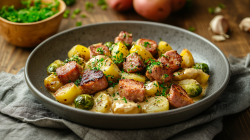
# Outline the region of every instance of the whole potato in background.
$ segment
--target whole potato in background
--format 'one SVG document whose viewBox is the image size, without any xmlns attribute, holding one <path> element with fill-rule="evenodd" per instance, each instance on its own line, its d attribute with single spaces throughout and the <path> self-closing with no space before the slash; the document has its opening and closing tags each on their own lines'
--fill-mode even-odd
<svg viewBox="0 0 250 140">
<path fill-rule="evenodd" d="M 171 0 L 171 6 L 172 12 L 175 12 L 179 10 L 185 5 L 186 1 L 187 0 Z"/>
<path fill-rule="evenodd" d="M 125 11 L 131 9 L 133 6 L 133 0 L 107 0 L 108 5 L 113 9 L 117 11 Z"/>
<path fill-rule="evenodd" d="M 171 0 L 134 0 L 133 3 L 134 8 L 137 13 L 146 18 L 150 20 L 156 21 L 160 21 L 166 19 L 169 15 L 171 12 Z"/>
</svg>

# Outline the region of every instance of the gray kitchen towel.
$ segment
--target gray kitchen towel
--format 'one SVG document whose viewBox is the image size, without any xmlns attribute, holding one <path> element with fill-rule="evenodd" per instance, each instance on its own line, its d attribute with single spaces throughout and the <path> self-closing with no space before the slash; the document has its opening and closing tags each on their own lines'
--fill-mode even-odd
<svg viewBox="0 0 250 140">
<path fill-rule="evenodd" d="M 250 106 L 250 69 L 244 67 L 246 58 L 241 59 L 232 57 L 228 57 L 231 65 L 231 79 L 226 89 L 220 98 L 209 108 L 200 114 L 186 121 L 169 126 L 151 129 L 139 130 L 108 130 L 94 129 L 65 120 L 47 109 L 35 99 L 29 90 L 28 86 L 26 84 L 24 76 L 24 69 L 22 69 L 15 75 L 3 72 L 0 73 L 0 140 L 14 140 L 16 139 L 21 140 L 37 139 L 35 140 L 46 139 L 76 139 L 113 140 L 111 139 L 120 140 L 127 140 L 125 139 L 134 140 L 161 139 L 184 140 L 210 140 L 223 129 L 222 120 L 223 116 L 236 113 L 242 111 Z"/>
</svg>

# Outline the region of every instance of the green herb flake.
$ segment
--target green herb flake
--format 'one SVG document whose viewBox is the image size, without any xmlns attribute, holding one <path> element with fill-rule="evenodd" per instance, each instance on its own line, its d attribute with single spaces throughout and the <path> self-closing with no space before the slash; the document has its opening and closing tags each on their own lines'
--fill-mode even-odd
<svg viewBox="0 0 250 140">
<path fill-rule="evenodd" d="M 123 97 L 122 101 L 123 99 L 126 104 L 127 102 L 127 101 L 125 97 Z"/>
<path fill-rule="evenodd" d="M 210 14 L 214 14 L 215 8 L 214 7 L 210 7 L 209 6 L 208 11 Z"/>
<path fill-rule="evenodd" d="M 86 1 L 85 4 L 85 9 L 90 12 L 94 9 L 94 7 L 93 3 L 92 3 L 88 1 Z"/>
<path fill-rule="evenodd" d="M 82 24 L 82 22 L 76 22 L 76 26 L 81 26 Z"/>
<path fill-rule="evenodd" d="M 104 54 L 104 52 L 103 48 L 99 47 L 101 48 L 97 48 L 97 52 L 100 52 L 100 54 Z"/>
<path fill-rule="evenodd" d="M 82 14 L 81 16 L 82 18 L 86 18 L 86 15 Z"/>
<path fill-rule="evenodd" d="M 115 93 L 113 93 L 113 98 L 115 95 Z"/>
<path fill-rule="evenodd" d="M 162 41 L 162 38 L 159 38 L 160 41 Z"/>
<path fill-rule="evenodd" d="M 196 31 L 195 30 L 195 28 L 193 27 L 189 27 L 188 30 L 192 32 Z"/>
<path fill-rule="evenodd" d="M 217 5 L 219 6 L 219 7 L 223 9 L 225 8 L 225 5 L 221 3 Z"/>
<path fill-rule="evenodd" d="M 114 98 L 114 100 L 119 100 L 116 98 Z"/>
<path fill-rule="evenodd" d="M 82 11 L 80 9 L 76 9 L 72 12 L 77 15 L 78 14 Z"/>
<path fill-rule="evenodd" d="M 139 110 L 141 107 L 139 104 L 138 106 Z"/>
<path fill-rule="evenodd" d="M 107 9 L 107 5 L 102 5 L 101 8 L 102 10 L 106 10 Z"/>
</svg>

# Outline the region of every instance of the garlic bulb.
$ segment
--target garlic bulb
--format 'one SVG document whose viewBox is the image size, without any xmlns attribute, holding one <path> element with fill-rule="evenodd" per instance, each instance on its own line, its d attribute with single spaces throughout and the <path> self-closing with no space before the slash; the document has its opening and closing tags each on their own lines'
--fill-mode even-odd
<svg viewBox="0 0 250 140">
<path fill-rule="evenodd" d="M 210 24 L 210 28 L 214 34 L 220 35 L 224 35 L 227 39 L 229 36 L 225 34 L 227 33 L 229 29 L 229 25 L 227 20 L 224 16 L 220 15 L 218 15 L 216 16 L 211 20 Z"/>
<path fill-rule="evenodd" d="M 250 33 L 250 17 L 246 17 L 248 18 L 244 18 L 239 25 L 239 28 L 242 30 L 247 32 L 248 30 Z"/>
</svg>

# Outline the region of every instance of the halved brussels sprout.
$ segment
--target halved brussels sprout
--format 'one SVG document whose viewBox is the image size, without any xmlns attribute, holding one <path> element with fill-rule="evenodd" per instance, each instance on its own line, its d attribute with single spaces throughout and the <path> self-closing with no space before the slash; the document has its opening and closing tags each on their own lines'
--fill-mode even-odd
<svg viewBox="0 0 250 140">
<path fill-rule="evenodd" d="M 194 97 L 199 96 L 202 92 L 202 88 L 199 84 L 193 83 L 194 84 L 182 85 L 181 84 L 182 87 L 187 93 L 189 97 Z"/>
<path fill-rule="evenodd" d="M 196 63 L 193 67 L 193 68 L 198 69 L 200 69 L 204 72 L 208 74 L 209 74 L 209 68 L 207 64 L 203 63 Z"/>
<path fill-rule="evenodd" d="M 54 73 L 55 71 L 56 73 L 56 69 L 59 67 L 64 65 L 64 62 L 60 60 L 57 60 L 55 61 L 48 66 L 47 69 L 47 74 L 50 75 Z"/>
<path fill-rule="evenodd" d="M 87 94 L 80 94 L 82 95 L 78 95 L 75 99 L 74 101 L 75 105 L 75 108 L 83 109 L 84 110 L 88 110 L 92 109 L 94 104 L 94 100 L 93 97 Z"/>
</svg>

